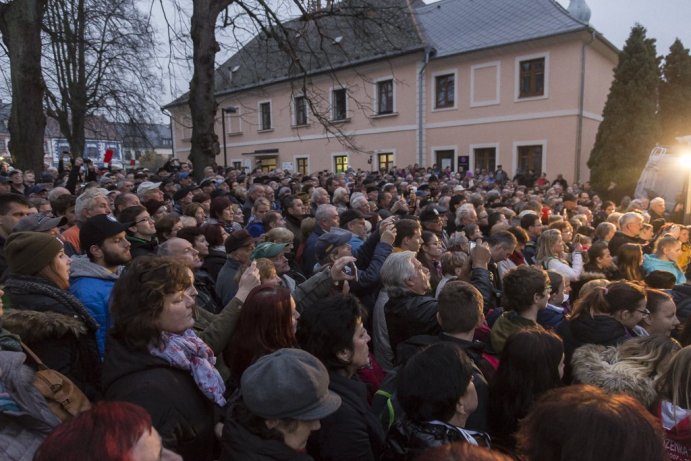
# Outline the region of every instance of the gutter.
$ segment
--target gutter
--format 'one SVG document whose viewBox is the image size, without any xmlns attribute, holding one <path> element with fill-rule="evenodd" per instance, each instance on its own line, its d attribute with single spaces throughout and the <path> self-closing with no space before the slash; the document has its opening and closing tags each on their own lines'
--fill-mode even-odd
<svg viewBox="0 0 691 461">
<path fill-rule="evenodd" d="M 418 106 L 417 121 L 417 127 L 418 149 L 417 162 L 419 166 L 424 166 L 424 112 L 425 108 L 424 87 L 424 73 L 432 55 L 435 53 L 435 49 L 427 47 L 425 50 L 423 65 L 418 72 L 417 79 Z"/>
<path fill-rule="evenodd" d="M 583 42 L 581 50 L 581 65 L 580 78 L 579 101 L 579 106 L 577 120 L 576 136 L 575 157 L 574 181 L 581 182 L 581 168 L 582 146 L 583 130 L 584 108 L 585 80 L 586 58 L 586 49 L 596 38 L 595 31 L 591 29 L 591 39 L 587 42 Z"/>
</svg>

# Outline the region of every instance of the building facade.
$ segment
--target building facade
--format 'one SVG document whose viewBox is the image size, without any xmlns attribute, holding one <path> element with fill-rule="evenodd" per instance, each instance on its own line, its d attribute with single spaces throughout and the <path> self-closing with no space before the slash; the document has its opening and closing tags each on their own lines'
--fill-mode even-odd
<svg viewBox="0 0 691 461">
<path fill-rule="evenodd" d="M 316 67 L 297 79 L 280 72 L 273 56 L 257 59 L 257 38 L 217 70 L 218 131 L 221 148 L 217 164 L 267 169 L 281 168 L 308 173 L 321 170 L 342 171 L 348 168 L 371 170 L 416 164 L 456 170 L 494 170 L 500 163 L 511 175 L 520 171 L 547 172 L 551 177 L 561 172 L 569 180 L 588 178 L 587 163 L 617 62 L 617 50 L 592 27 L 573 16 L 553 0 L 501 1 L 444 0 L 431 4 L 405 4 L 412 14 L 398 17 L 396 31 L 385 30 L 363 36 L 333 24 L 329 39 L 334 49 L 318 50 L 331 58 L 329 69 Z M 191 124 L 185 95 L 167 106 L 173 116 L 174 154 L 183 159 L 190 153 Z"/>
</svg>

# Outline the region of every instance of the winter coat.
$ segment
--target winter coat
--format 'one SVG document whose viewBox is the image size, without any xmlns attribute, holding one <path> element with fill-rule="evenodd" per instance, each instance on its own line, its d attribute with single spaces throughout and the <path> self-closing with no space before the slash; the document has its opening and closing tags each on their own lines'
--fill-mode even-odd
<svg viewBox="0 0 691 461">
<path fill-rule="evenodd" d="M 227 259 L 224 265 L 219 271 L 215 286 L 216 295 L 224 306 L 231 301 L 239 289 L 239 278 L 242 265 L 239 261 L 232 259 Z"/>
<path fill-rule="evenodd" d="M 520 330 L 528 328 L 539 328 L 539 324 L 533 321 L 520 316 L 516 311 L 506 311 L 493 324 L 490 337 L 493 350 L 499 355 L 503 350 L 506 342 L 510 335 Z"/>
<path fill-rule="evenodd" d="M 249 431 L 231 416 L 225 421 L 221 443 L 223 447 L 219 461 L 314 461 L 313 458 L 305 453 L 298 452 L 289 447 L 279 440 L 271 440 L 263 439 Z"/>
<path fill-rule="evenodd" d="M 157 254 L 158 242 L 155 236 L 150 240 L 144 240 L 128 234 L 125 238 L 131 243 L 130 252 L 133 259 L 140 256 L 155 255 Z"/>
<path fill-rule="evenodd" d="M 390 346 L 394 354 L 399 343 L 413 336 L 424 334 L 436 335 L 441 332 L 436 316 L 438 309 L 438 302 L 434 297 L 407 292 L 396 296 L 390 296 L 388 301 L 384 307 L 386 322 L 388 330 Z"/>
<path fill-rule="evenodd" d="M 151 416 L 153 425 L 160 434 L 165 447 L 178 453 L 186 460 L 205 461 L 214 459 L 216 452 L 216 442 L 214 432 L 214 403 L 199 390 L 190 372 L 170 366 L 167 361 L 153 356 L 146 350 L 134 350 L 115 338 L 109 335 L 106 344 L 106 352 L 103 368 L 103 387 L 106 399 L 114 401 L 127 401 L 141 406 L 147 410 Z"/>
<path fill-rule="evenodd" d="M 197 291 L 196 302 L 197 306 L 207 311 L 215 314 L 220 312 L 224 306 L 218 296 L 216 295 L 214 282 L 209 274 L 204 269 L 199 269 L 195 271 L 194 278 L 194 286 Z"/>
<path fill-rule="evenodd" d="M 322 461 L 371 461 L 378 460 L 384 447 L 385 435 L 380 422 L 371 410 L 367 400 L 367 387 L 363 382 L 332 372 L 330 376 L 329 389 L 339 395 L 342 400 L 342 404 L 336 412 L 321 420 L 321 429 L 311 434 L 307 447 L 308 453 L 316 459 Z"/>
<path fill-rule="evenodd" d="M 100 396 L 101 361 L 99 357 L 96 336 L 98 325 L 81 302 L 68 291 L 60 289 L 44 278 L 11 274 L 5 281 L 5 290 L 9 306 L 3 318 L 4 327 L 21 338 L 49 368 L 56 370 L 69 377 L 92 401 Z"/>
<path fill-rule="evenodd" d="M 640 369 L 625 361 L 618 361 L 616 347 L 607 347 L 589 344 L 579 347 L 574 351 L 571 362 L 572 374 L 575 382 L 594 385 L 610 393 L 624 393 L 632 396 L 648 408 L 654 403 L 657 394 L 654 385 L 655 376 L 649 376 Z"/>
<path fill-rule="evenodd" d="M 35 452 L 49 432 L 60 423 L 59 419 L 51 412 L 45 400 L 32 384 L 34 377 L 34 372 L 29 366 L 25 365 L 26 355 L 21 352 L 21 347 L 18 341 L 5 330 L 0 330 L 0 378 L 0 459 L 8 461 L 32 461 Z"/>
<path fill-rule="evenodd" d="M 81 301 L 99 326 L 96 336 L 100 358 L 103 357 L 105 346 L 105 338 L 110 327 L 109 299 L 114 285 L 119 276 L 119 272 L 113 273 L 104 267 L 90 261 L 87 256 L 74 255 L 71 259 L 72 263 L 70 269 L 70 292 Z"/>
<path fill-rule="evenodd" d="M 645 271 L 646 275 L 654 271 L 659 271 L 668 272 L 674 275 L 676 278 L 675 284 L 680 285 L 686 283 L 686 277 L 675 261 L 662 260 L 654 255 L 644 255 L 643 266 L 643 270 Z"/>
<path fill-rule="evenodd" d="M 608 245 L 610 252 L 612 256 L 616 257 L 618 253 L 618 249 L 623 245 L 627 243 L 641 244 L 643 242 L 636 237 L 631 237 L 619 231 L 617 231 L 610 241 Z"/>
<path fill-rule="evenodd" d="M 303 253 L 302 272 L 308 277 L 312 275 L 314 271 L 314 267 L 317 263 L 315 248 L 316 243 L 319 238 L 325 231 L 317 224 L 314 229 L 305 242 Z"/>
<path fill-rule="evenodd" d="M 459 428 L 439 421 L 419 423 L 404 418 L 393 425 L 388 434 L 386 451 L 381 461 L 407 461 L 414 460 L 421 453 L 427 449 L 445 445 L 456 442 L 466 442 L 471 443 L 489 448 L 489 437 L 485 434 Z"/>
<path fill-rule="evenodd" d="M 225 250 L 218 250 L 211 248 L 209 251 L 209 255 L 205 257 L 203 262 L 202 267 L 208 273 L 212 280 L 216 283 L 219 273 L 221 269 L 225 263 L 227 258 Z"/>
<path fill-rule="evenodd" d="M 658 415 L 661 421 L 664 430 L 665 444 L 666 451 L 670 461 L 691 461 L 691 412 L 685 409 L 674 405 L 668 401 L 662 401 L 658 410 Z"/>
</svg>

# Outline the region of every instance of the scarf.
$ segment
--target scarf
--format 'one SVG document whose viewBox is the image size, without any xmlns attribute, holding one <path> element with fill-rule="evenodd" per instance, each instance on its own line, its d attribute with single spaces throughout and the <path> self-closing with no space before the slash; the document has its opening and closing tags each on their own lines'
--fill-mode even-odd
<svg viewBox="0 0 691 461">
<path fill-rule="evenodd" d="M 152 356 L 167 360 L 171 366 L 190 372 L 197 386 L 205 396 L 220 406 L 224 406 L 226 401 L 223 395 L 225 391 L 224 381 L 215 367 L 216 359 L 211 348 L 190 329 L 180 334 L 161 332 L 162 348 L 152 346 L 149 350 Z"/>
</svg>

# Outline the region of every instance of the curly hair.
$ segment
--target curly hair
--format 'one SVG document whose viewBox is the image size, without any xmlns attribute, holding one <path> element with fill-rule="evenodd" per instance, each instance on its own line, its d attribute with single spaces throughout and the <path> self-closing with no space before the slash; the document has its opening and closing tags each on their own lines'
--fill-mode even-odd
<svg viewBox="0 0 691 461">
<path fill-rule="evenodd" d="M 116 282 L 111 295 L 110 308 L 112 319 L 112 327 L 111 331 L 114 337 L 122 341 L 132 349 L 145 349 L 150 345 L 159 345 L 162 330 L 155 324 L 164 309 L 164 297 L 169 294 L 173 294 L 188 288 L 193 285 L 193 278 L 191 272 L 184 263 L 171 257 L 149 256 L 142 256 L 133 260 L 129 267 Z"/>
</svg>

